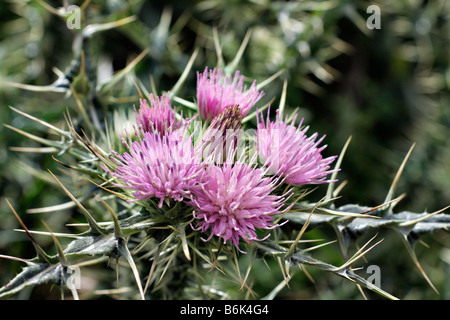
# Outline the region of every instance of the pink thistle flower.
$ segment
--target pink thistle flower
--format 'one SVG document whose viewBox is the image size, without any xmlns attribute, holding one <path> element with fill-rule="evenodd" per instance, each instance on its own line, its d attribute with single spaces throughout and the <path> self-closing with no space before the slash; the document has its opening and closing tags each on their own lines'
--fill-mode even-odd
<svg viewBox="0 0 450 320">
<path fill-rule="evenodd" d="M 201 220 L 193 229 L 205 232 L 210 229 L 210 236 L 205 241 L 209 241 L 214 235 L 223 239 L 225 243 L 229 242 L 239 248 L 239 242 L 240 238 L 250 243 L 255 240 L 265 240 L 257 238 L 256 229 L 272 229 L 278 226 L 273 223 L 273 215 L 283 213 L 290 208 L 281 209 L 285 201 L 285 197 L 272 194 L 276 187 L 276 180 L 264 175 L 264 171 L 250 164 L 244 163 L 232 163 L 227 162 L 220 166 L 211 165 L 206 170 L 201 187 L 197 189 L 192 198 L 192 204 L 194 208 L 194 218 Z"/>
<path fill-rule="evenodd" d="M 321 153 L 327 146 L 318 147 L 325 137 L 325 134 L 317 142 L 318 133 L 315 133 L 308 138 L 306 134 L 308 127 L 301 129 L 303 118 L 297 128 L 295 125 L 296 115 L 289 125 L 287 119 L 283 122 L 278 112 L 277 113 L 276 121 L 271 122 L 268 115 L 265 124 L 262 115 L 257 117 L 257 150 L 260 161 L 265 164 L 269 171 L 284 178 L 284 182 L 293 186 L 300 186 L 306 184 L 318 184 L 331 182 L 331 180 L 327 180 L 326 176 L 335 170 L 330 170 L 330 164 L 335 160 L 337 156 L 323 158 Z"/>
<path fill-rule="evenodd" d="M 172 108 L 168 95 L 164 95 L 160 98 L 150 93 L 150 107 L 146 99 L 140 99 L 140 103 L 139 112 L 137 112 L 135 107 L 135 113 L 138 126 L 144 132 L 162 133 L 160 134 L 166 136 L 167 132 L 175 130 L 181 127 L 182 123 L 181 121 L 177 121 L 175 109 Z"/>
<path fill-rule="evenodd" d="M 240 138 L 242 134 L 242 116 L 239 108 L 237 105 L 227 107 L 215 117 L 203 133 L 201 142 L 197 147 L 199 151 L 204 155 L 208 162 L 221 163 L 227 158 L 227 154 L 233 153 L 233 157 L 237 151 Z"/>
<path fill-rule="evenodd" d="M 131 142 L 128 135 L 128 142 L 121 138 L 128 151 L 121 155 L 114 151 L 111 158 L 118 166 L 114 172 L 103 168 L 113 176 L 123 181 L 114 185 L 122 188 L 133 190 L 132 195 L 138 200 L 144 200 L 152 198 L 159 198 L 158 208 L 162 207 L 164 200 L 170 207 L 170 199 L 181 201 L 190 197 L 192 190 L 198 187 L 198 183 L 204 170 L 195 154 L 191 138 L 185 136 L 185 129 L 169 133 L 165 136 L 151 132 L 144 132 L 142 136 L 136 133 L 138 140 Z"/>
<path fill-rule="evenodd" d="M 264 95 L 263 91 L 259 92 L 256 85 L 256 81 L 253 82 L 249 89 L 243 85 L 244 77 L 239 75 L 239 71 L 236 71 L 233 80 L 229 74 L 224 76 L 221 69 L 208 70 L 207 66 L 202 74 L 197 71 L 197 100 L 200 118 L 206 121 L 210 121 L 220 113 L 228 106 L 239 105 L 242 116 L 245 117 L 256 103 Z"/>
</svg>

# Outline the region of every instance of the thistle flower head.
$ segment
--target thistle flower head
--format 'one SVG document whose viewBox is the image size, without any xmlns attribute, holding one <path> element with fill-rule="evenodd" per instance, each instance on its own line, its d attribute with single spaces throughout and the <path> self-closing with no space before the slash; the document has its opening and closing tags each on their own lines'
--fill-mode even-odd
<svg viewBox="0 0 450 320">
<path fill-rule="evenodd" d="M 242 128 L 242 121 L 243 115 L 239 105 L 231 105 L 224 108 L 213 120 L 210 127 L 217 129 L 224 133 L 228 130 L 238 130 Z"/>
<path fill-rule="evenodd" d="M 194 229 L 204 232 L 210 229 L 210 237 L 204 241 L 208 241 L 214 236 L 222 238 L 225 243 L 229 242 L 239 248 L 240 238 L 250 243 L 254 240 L 259 240 L 255 229 L 271 229 L 278 226 L 273 223 L 273 215 L 285 212 L 281 209 L 286 198 L 272 194 L 276 186 L 276 181 L 268 176 L 264 176 L 264 171 L 248 163 L 237 162 L 233 164 L 225 163 L 220 166 L 212 165 L 207 168 L 204 177 L 202 186 L 193 193 L 192 201 L 195 208 L 194 217 L 200 221 Z"/>
<path fill-rule="evenodd" d="M 150 94 L 150 107 L 146 99 L 140 99 L 139 113 L 135 110 L 136 120 L 140 129 L 144 132 L 162 133 L 160 135 L 165 135 L 168 131 L 172 131 L 180 128 L 182 122 L 177 120 L 175 110 L 171 106 L 168 95 L 163 95 L 160 97 Z"/>
<path fill-rule="evenodd" d="M 222 161 L 227 159 L 227 153 L 236 153 L 238 145 L 242 132 L 242 115 L 238 105 L 237 105 L 227 107 L 214 118 L 203 134 L 201 143 L 199 147 L 206 158 L 217 163 L 222 163 Z"/>
<path fill-rule="evenodd" d="M 159 198 L 158 208 L 161 208 L 164 201 L 170 206 L 169 198 L 179 202 L 190 197 L 192 190 L 197 187 L 203 170 L 199 161 L 194 152 L 192 141 L 190 136 L 186 136 L 185 130 L 177 130 L 164 136 L 150 132 L 145 132 L 141 135 L 137 134 L 138 140 L 131 142 L 128 137 L 128 141 L 122 140 L 128 151 L 121 155 L 114 151 L 111 159 L 119 166 L 113 172 L 106 170 L 113 176 L 123 181 L 114 185 L 123 188 L 133 190 L 132 195 L 138 200 L 143 200 L 153 198 Z"/>
<path fill-rule="evenodd" d="M 206 121 L 210 121 L 229 106 L 239 105 L 242 116 L 246 116 L 258 100 L 260 100 L 264 93 L 258 91 L 255 80 L 249 89 L 243 85 L 244 78 L 237 70 L 232 80 L 230 75 L 223 75 L 222 69 L 213 69 L 208 71 L 206 67 L 203 73 L 197 72 L 197 100 L 200 118 Z"/>
<path fill-rule="evenodd" d="M 269 114 L 265 123 L 261 113 L 257 118 L 257 149 L 259 158 L 271 172 L 284 177 L 284 182 L 291 185 L 296 186 L 307 184 L 314 184 L 327 183 L 332 181 L 326 179 L 327 175 L 335 170 L 330 170 L 330 164 L 335 160 L 336 156 L 323 158 L 321 153 L 326 147 L 326 145 L 319 147 L 319 145 L 326 136 L 322 136 L 317 142 L 318 133 L 315 133 L 309 137 L 306 134 L 308 127 L 301 129 L 303 118 L 297 128 L 295 125 L 296 115 L 289 125 L 287 118 L 283 122 L 278 112 L 275 122 L 269 121 Z"/>
</svg>

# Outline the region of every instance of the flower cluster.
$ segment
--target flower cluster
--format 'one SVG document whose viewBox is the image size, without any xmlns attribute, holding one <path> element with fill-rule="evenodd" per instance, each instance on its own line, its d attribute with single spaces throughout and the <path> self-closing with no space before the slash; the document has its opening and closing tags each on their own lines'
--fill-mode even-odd
<svg viewBox="0 0 450 320">
<path fill-rule="evenodd" d="M 206 70 L 201 74 L 197 72 L 197 94 L 198 116 L 208 124 L 199 140 L 194 138 L 198 125 L 192 130 L 192 122 L 183 120 L 182 116 L 176 114 L 167 95 L 160 97 L 150 96 L 150 107 L 146 100 L 141 100 L 139 112 L 135 112 L 137 125 L 136 140 L 121 138 L 128 151 L 122 155 L 112 150 L 112 159 L 116 165 L 116 169 L 106 170 L 119 181 L 114 185 L 130 190 L 137 202 L 157 199 L 159 209 L 165 204 L 169 207 L 173 201 L 182 203 L 192 210 L 192 217 L 198 221 L 191 225 L 194 230 L 209 234 L 205 241 L 209 241 L 214 236 L 238 248 L 240 240 L 251 242 L 259 239 L 259 230 L 276 228 L 275 216 L 285 213 L 290 207 L 287 201 L 292 193 L 290 189 L 281 195 L 278 187 L 284 183 L 293 186 L 315 183 L 326 183 L 330 165 L 336 157 L 323 158 L 321 153 L 326 146 L 318 147 L 324 137 L 316 141 L 317 133 L 307 138 L 306 130 L 289 123 L 278 116 L 275 121 L 270 121 L 268 112 L 266 121 L 258 113 L 256 136 L 256 154 L 249 156 L 250 148 L 245 148 L 238 154 L 238 146 L 242 136 L 242 119 L 261 97 L 263 93 L 258 91 L 254 82 L 248 91 L 243 85 L 243 77 L 236 71 L 233 81 L 219 69 Z"/>
</svg>

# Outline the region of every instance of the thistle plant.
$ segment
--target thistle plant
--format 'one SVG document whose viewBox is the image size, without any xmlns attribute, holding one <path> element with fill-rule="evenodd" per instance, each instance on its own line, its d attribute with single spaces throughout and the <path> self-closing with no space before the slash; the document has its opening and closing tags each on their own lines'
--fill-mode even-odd
<svg viewBox="0 0 450 320">
<path fill-rule="evenodd" d="M 32 152 L 50 153 L 63 174 L 59 175 L 50 170 L 40 174 L 58 186 L 70 202 L 36 211 L 56 211 L 64 207 L 76 208 L 73 214 L 81 214 L 83 220 L 68 224 L 69 232 L 60 232 L 43 220 L 43 230 L 31 230 L 8 199 L 4 200 L 23 231 L 31 241 L 36 254 L 33 259 L 1 254 L 0 258 L 23 263 L 25 268 L 0 288 L 0 298 L 12 298 L 28 288 L 50 283 L 61 288 L 61 298 L 84 299 L 102 295 L 130 299 L 274 299 L 292 280 L 298 270 L 308 275 L 307 268 L 319 270 L 323 276 L 338 276 L 359 288 L 363 294 L 367 290 L 387 299 L 400 299 L 358 274 L 359 263 L 382 242 L 377 233 L 384 228 L 398 233 L 414 264 L 432 288 L 437 291 L 416 257 L 414 247 L 421 236 L 439 230 L 448 231 L 450 220 L 445 208 L 432 213 L 394 212 L 394 208 L 404 196 L 395 196 L 398 182 L 412 148 L 401 165 L 383 203 L 373 207 L 352 204 L 336 205 L 343 186 L 339 176 L 351 138 L 347 140 L 340 155 L 327 154 L 325 133 L 306 134 L 310 129 L 298 112 L 287 113 L 285 104 L 287 91 L 284 85 L 278 106 L 270 102 L 263 104 L 262 98 L 281 73 L 259 82 L 236 68 L 246 44 L 245 40 L 233 61 L 220 68 L 224 61 L 217 49 L 218 66 L 193 67 L 200 49 L 194 49 L 178 79 L 168 90 L 150 89 L 135 79 L 133 71 L 149 52 L 144 51 L 120 72 L 101 84 L 96 84 L 87 71 L 89 56 L 84 50 L 92 34 L 131 23 L 134 19 L 130 17 L 111 23 L 87 25 L 80 32 L 83 41 L 76 54 L 77 68 L 61 76 L 60 81 L 47 88 L 21 86 L 22 89 L 63 91 L 66 99 L 73 99 L 77 108 L 61 113 L 64 123 L 62 128 L 16 108 L 10 108 L 25 120 L 43 126 L 56 135 L 58 139 L 45 138 L 5 124 L 9 128 L 41 145 Z M 276 264 L 283 280 L 268 292 L 261 293 L 254 289 L 253 270 L 261 262 Z M 108 103 L 126 80 L 132 83 L 138 96 L 126 101 L 125 113 L 109 109 Z M 337 236 L 315 246 L 303 238 L 309 229 L 331 226 Z M 338 241 L 343 263 L 336 265 L 315 257 L 322 249 Z M 107 274 L 99 288 L 88 291 L 83 286 L 83 278 L 93 267 Z M 40 244 L 37 235 L 50 237 L 57 253 L 51 255 Z M 327 187 L 317 202 L 309 197 L 319 190 L 320 185 Z M 366 235 L 371 238 L 352 253 L 353 245 Z M 79 270 L 80 286 L 74 285 L 73 270 Z M 82 186 L 75 189 L 73 180 Z"/>
</svg>

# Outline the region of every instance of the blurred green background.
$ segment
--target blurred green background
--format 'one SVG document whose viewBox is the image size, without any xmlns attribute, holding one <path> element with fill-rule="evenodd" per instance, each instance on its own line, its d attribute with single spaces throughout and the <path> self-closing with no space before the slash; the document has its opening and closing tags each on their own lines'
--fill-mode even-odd
<svg viewBox="0 0 450 320">
<path fill-rule="evenodd" d="M 98 83 L 125 67 L 144 50 L 150 50 L 132 72 L 150 90 L 152 83 L 159 91 L 170 89 L 179 77 L 195 49 L 200 48 L 192 70 L 198 71 L 218 63 L 214 40 L 215 29 L 225 64 L 232 61 L 250 29 L 249 42 L 237 67 L 247 77 L 261 82 L 280 71 L 285 71 L 267 87 L 261 105 L 275 98 L 272 105 L 278 105 L 284 80 L 287 80 L 287 113 L 299 107 L 299 114 L 310 126 L 310 132 L 326 134 L 325 156 L 339 154 L 349 135 L 352 139 L 339 174 L 339 181 L 348 181 L 337 204 L 355 203 L 370 206 L 381 204 L 400 165 L 413 143 L 415 147 L 400 180 L 397 193 L 408 193 L 397 206 L 395 211 L 433 212 L 450 204 L 450 133 L 449 2 L 444 0 L 428 1 L 274 1 L 263 0 L 155 1 L 132 0 L 51 1 L 4 0 L 0 4 L 0 122 L 45 137 L 52 137 L 44 128 L 13 112 L 8 105 L 60 126 L 64 125 L 63 112 L 67 109 L 76 112 L 74 99 L 59 93 L 35 92 L 6 85 L 6 81 L 45 87 L 57 80 L 56 69 L 65 72 L 73 60 L 74 30 L 69 30 L 65 19 L 51 11 L 69 5 L 86 5 L 81 26 L 114 21 L 133 15 L 138 19 L 125 25 L 95 34 L 86 45 L 86 56 Z M 0 254 L 31 258 L 34 254 L 31 245 L 23 234 L 11 230 L 20 227 L 2 198 L 7 197 L 30 229 L 42 227 L 42 219 L 62 232 L 64 223 L 70 219 L 71 209 L 57 213 L 29 214 L 27 210 L 69 201 L 51 179 L 38 173 L 40 169 L 56 171 L 58 167 L 50 154 L 15 152 L 11 147 L 40 147 L 36 143 L 1 125 L 0 133 Z M 437 296 L 413 265 L 399 237 L 390 231 L 382 232 L 384 242 L 368 256 L 370 263 L 382 267 L 382 289 L 402 298 L 429 299 L 450 299 L 449 260 L 449 237 L 445 232 L 424 237 L 428 247 L 419 244 L 415 250 L 425 270 L 441 294 Z M 313 270 L 314 284 L 301 272 L 292 281 L 290 290 L 282 291 L 281 298 L 338 299 L 362 298 L 354 285 Z M 129 78 L 98 95 L 97 106 L 104 113 L 131 106 L 139 101 L 134 84 Z M 265 294 L 283 279 L 276 268 L 270 271 L 263 264 L 256 274 L 256 286 Z M 0 286 L 4 284 L 21 269 L 22 264 L 1 259 L 0 264 Z M 317 252 L 319 260 L 335 264 L 343 263 L 337 244 Z M 191 72 L 178 95 L 192 102 L 195 97 L 195 72 Z M 366 11 L 371 4 L 380 7 L 380 29 L 369 29 L 365 21 L 372 15 Z M 325 228 L 308 232 L 308 238 L 334 239 L 333 230 Z M 318 189 L 311 197 L 321 198 L 324 189 Z M 49 238 L 39 238 L 43 246 L 52 244 Z"/>
</svg>

